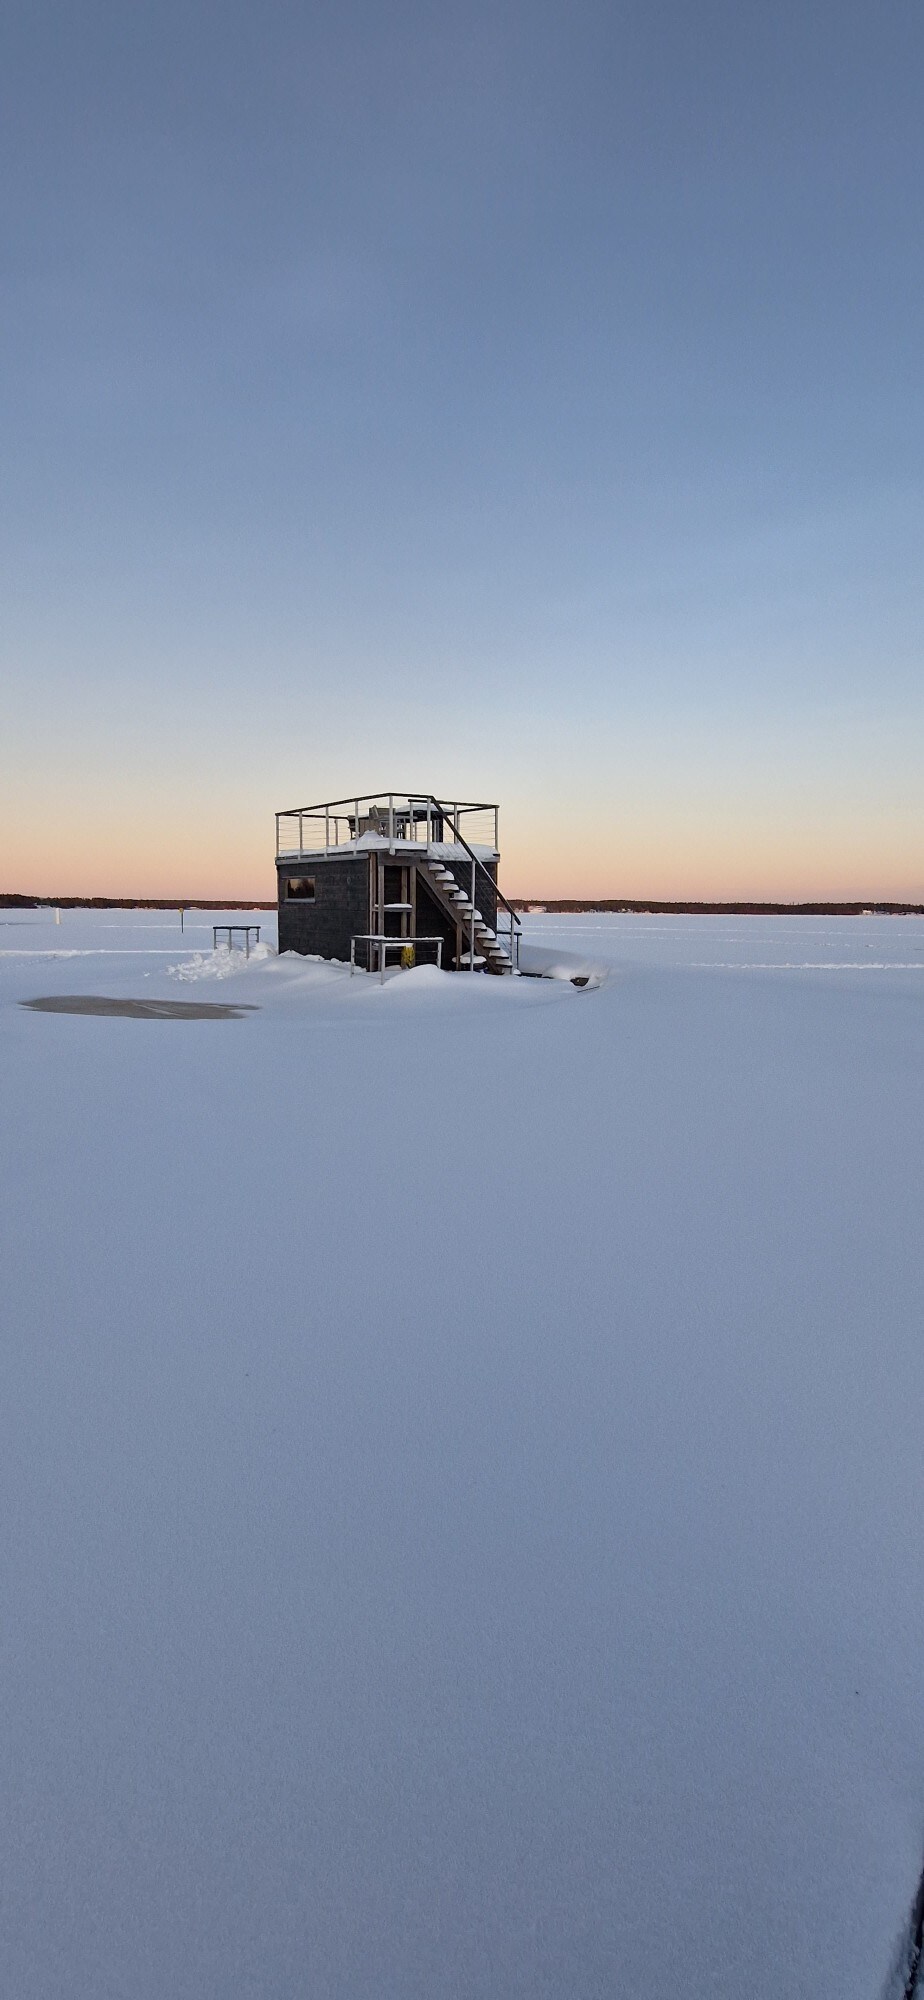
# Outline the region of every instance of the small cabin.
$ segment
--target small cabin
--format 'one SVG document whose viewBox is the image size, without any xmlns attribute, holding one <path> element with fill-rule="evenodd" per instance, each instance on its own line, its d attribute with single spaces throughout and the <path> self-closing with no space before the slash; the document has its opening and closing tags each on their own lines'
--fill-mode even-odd
<svg viewBox="0 0 924 2000">
<path fill-rule="evenodd" d="M 278 949 L 347 962 L 363 970 L 384 972 L 389 965 L 437 964 L 446 969 L 508 974 L 518 970 L 520 919 L 497 886 L 499 815 L 498 805 L 442 801 L 433 795 L 387 794 L 368 795 L 277 812 Z"/>
</svg>

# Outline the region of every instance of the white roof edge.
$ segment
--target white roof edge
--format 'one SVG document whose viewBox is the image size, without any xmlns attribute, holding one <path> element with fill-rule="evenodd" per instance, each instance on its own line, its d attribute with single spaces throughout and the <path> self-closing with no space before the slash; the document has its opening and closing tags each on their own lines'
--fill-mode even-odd
<svg viewBox="0 0 924 2000">
<path fill-rule="evenodd" d="M 457 843 L 430 843 L 396 840 L 389 842 L 388 837 L 366 832 L 356 841 L 342 842 L 329 848 L 281 849 L 276 857 L 277 861 L 292 860 L 347 858 L 375 851 L 391 852 L 404 858 L 431 859 L 469 859 L 469 850 Z M 471 843 L 471 851 L 477 860 L 484 862 L 499 860 L 499 851 L 491 847 Z"/>
</svg>

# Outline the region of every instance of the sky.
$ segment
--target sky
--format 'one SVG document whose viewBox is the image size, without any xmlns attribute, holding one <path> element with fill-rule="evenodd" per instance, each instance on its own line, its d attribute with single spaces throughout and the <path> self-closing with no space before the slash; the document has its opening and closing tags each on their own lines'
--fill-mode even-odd
<svg viewBox="0 0 924 2000">
<path fill-rule="evenodd" d="M 131 5 L 7 0 L 0 30 L 0 457 L 1 889 L 48 894 L 274 896 L 274 810 L 379 787 L 501 801 L 502 884 L 523 896 L 924 898 L 922 827 L 922 68 L 924 15 L 910 0 L 863 5 L 489 0 L 491 4 L 166 0 Z"/>
</svg>

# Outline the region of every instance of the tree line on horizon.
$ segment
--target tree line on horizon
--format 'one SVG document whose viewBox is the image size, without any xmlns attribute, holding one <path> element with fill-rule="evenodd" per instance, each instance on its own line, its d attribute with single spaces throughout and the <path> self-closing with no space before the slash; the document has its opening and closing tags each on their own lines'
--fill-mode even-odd
<svg viewBox="0 0 924 2000">
<path fill-rule="evenodd" d="M 924 915 L 924 904 L 878 900 L 786 902 L 736 900 L 732 901 L 665 901 L 654 899 L 549 899 L 538 896 L 509 898 L 515 909 L 521 912 L 538 911 L 550 914 L 600 913 L 604 914 L 737 915 Z M 276 900 L 130 897 L 33 896 L 10 892 L 0 894 L 0 908 L 26 909 L 55 908 L 186 910 L 275 910 Z"/>
</svg>

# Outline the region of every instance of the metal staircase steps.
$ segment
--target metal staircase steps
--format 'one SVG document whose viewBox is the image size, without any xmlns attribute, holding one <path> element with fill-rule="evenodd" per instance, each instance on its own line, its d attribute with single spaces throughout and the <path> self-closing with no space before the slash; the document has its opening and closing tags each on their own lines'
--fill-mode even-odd
<svg viewBox="0 0 924 2000">
<path fill-rule="evenodd" d="M 496 973 L 512 973 L 513 967 L 509 952 L 460 886 L 452 872 L 439 862 L 428 860 L 423 864 L 430 881 L 453 916 L 463 919 L 469 929 L 469 936 L 460 955 L 460 963 L 470 969 L 486 968 Z M 471 933 L 474 929 L 475 953 L 471 949 Z"/>
</svg>

